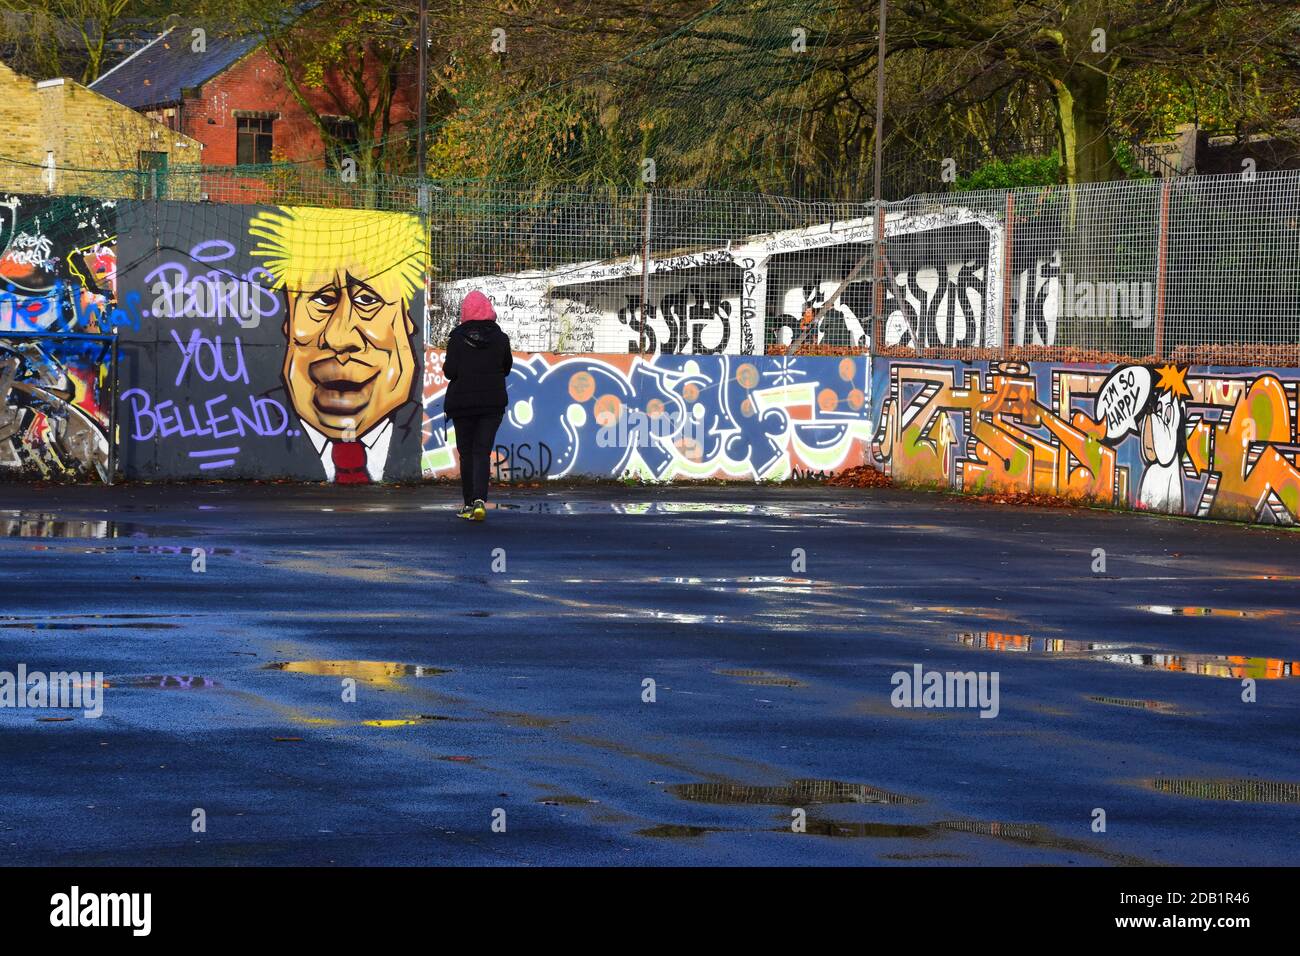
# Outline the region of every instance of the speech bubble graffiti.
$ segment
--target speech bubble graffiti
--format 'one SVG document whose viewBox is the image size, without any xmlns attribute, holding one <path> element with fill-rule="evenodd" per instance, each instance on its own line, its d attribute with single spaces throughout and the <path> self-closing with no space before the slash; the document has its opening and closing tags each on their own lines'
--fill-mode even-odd
<svg viewBox="0 0 1300 956">
<path fill-rule="evenodd" d="M 1107 428 L 1106 441 L 1117 442 L 1129 433 L 1138 434 L 1137 418 L 1147 406 L 1152 387 L 1151 371 L 1143 366 L 1122 366 L 1115 369 L 1107 378 L 1099 390 L 1096 402 L 1097 415 L 1104 418 Z"/>
</svg>

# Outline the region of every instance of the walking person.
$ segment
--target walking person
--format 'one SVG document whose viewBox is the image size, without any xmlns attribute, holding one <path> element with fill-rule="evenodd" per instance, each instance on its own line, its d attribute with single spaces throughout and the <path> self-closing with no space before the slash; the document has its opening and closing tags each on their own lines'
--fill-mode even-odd
<svg viewBox="0 0 1300 956">
<path fill-rule="evenodd" d="M 467 295 L 461 305 L 460 323 L 449 335 L 443 371 L 449 383 L 444 402 L 445 413 L 453 422 L 459 456 L 464 505 L 457 517 L 478 521 L 486 519 L 486 502 L 491 456 L 497 431 L 507 406 L 506 378 L 513 367 L 509 336 L 498 326 L 493 305 L 484 294 L 476 290 Z"/>
</svg>

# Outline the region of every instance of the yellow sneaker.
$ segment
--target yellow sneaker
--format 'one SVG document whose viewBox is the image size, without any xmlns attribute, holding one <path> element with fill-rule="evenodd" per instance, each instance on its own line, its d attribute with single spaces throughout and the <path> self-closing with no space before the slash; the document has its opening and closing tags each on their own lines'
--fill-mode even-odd
<svg viewBox="0 0 1300 956">
<path fill-rule="evenodd" d="M 472 520 L 477 521 L 484 521 L 486 517 L 486 503 L 481 499 L 476 499 L 473 504 L 472 509 Z"/>
</svg>

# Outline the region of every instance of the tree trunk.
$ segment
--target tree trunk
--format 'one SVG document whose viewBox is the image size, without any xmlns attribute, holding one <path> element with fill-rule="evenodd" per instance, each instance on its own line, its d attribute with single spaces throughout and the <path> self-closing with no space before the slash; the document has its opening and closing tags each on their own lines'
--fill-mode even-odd
<svg viewBox="0 0 1300 956">
<path fill-rule="evenodd" d="M 1108 79 L 1102 72 L 1084 67 L 1077 67 L 1052 80 L 1063 179 L 1068 184 L 1095 182 L 1123 179 L 1125 174 L 1116 160 L 1109 140 L 1107 103 Z"/>
</svg>

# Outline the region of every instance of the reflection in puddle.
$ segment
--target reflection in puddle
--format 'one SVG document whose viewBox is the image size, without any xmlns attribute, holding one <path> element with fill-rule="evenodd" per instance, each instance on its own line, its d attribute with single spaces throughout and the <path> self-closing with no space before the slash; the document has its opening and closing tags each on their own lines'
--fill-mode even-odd
<svg viewBox="0 0 1300 956">
<path fill-rule="evenodd" d="M 110 522 L 106 520 L 72 520 L 58 519 L 48 515 L 31 515 L 19 518 L 8 518 L 0 521 L 0 536 L 31 538 L 105 538 L 113 536 Z"/>
<path fill-rule="evenodd" d="M 1192 606 L 1180 607 L 1161 605 L 1140 605 L 1135 609 L 1164 616 L 1211 617 L 1221 617 L 1245 619 L 1261 619 L 1281 616 L 1288 612 L 1278 609 L 1229 609 Z"/>
<path fill-rule="evenodd" d="M 712 513 L 769 516 L 807 516 L 809 512 L 801 508 L 784 508 L 779 506 L 716 502 L 615 502 L 593 501 L 535 501 L 526 503 L 504 502 L 488 503 L 492 508 L 530 514 L 578 515 L 582 514 L 671 515 L 694 513 Z"/>
<path fill-rule="evenodd" d="M 820 592 L 841 592 L 864 589 L 863 585 L 841 584 L 830 581 L 784 576 L 695 577 L 691 576 L 655 576 L 642 578 L 578 578 L 570 577 L 561 579 L 561 583 L 584 585 L 617 584 L 669 584 L 694 586 L 718 593 L 735 594 L 767 593 L 784 594 L 812 594 Z"/>
<path fill-rule="evenodd" d="M 59 539 L 84 539 L 139 538 L 159 536 L 175 536 L 188 537 L 194 534 L 194 530 L 178 526 L 146 526 L 134 522 L 94 519 L 69 519 L 46 513 L 5 510 L 0 518 L 0 537 Z"/>
<path fill-rule="evenodd" d="M 849 838 L 924 838 L 932 835 L 932 831 L 927 826 L 876 823 L 870 822 L 850 822 L 809 818 L 805 822 L 807 834 L 830 837 Z M 791 832 L 790 827 L 775 828 L 773 832 Z"/>
<path fill-rule="evenodd" d="M 544 717 L 544 716 L 525 713 L 490 711 L 490 715 L 503 721 L 512 726 L 527 728 L 533 728 L 548 729 L 553 727 L 570 723 L 570 719 Z"/>
<path fill-rule="evenodd" d="M 397 677 L 427 677 L 450 673 L 447 669 L 421 665 L 392 662 L 345 660 L 318 660 L 314 661 L 274 662 L 264 665 L 264 669 L 321 676 L 349 677 L 378 684 L 392 684 Z"/>
<path fill-rule="evenodd" d="M 808 686 L 803 682 L 787 676 L 757 669 L 721 669 L 713 672 L 720 675 L 739 678 L 742 683 L 754 686 L 801 687 Z"/>
<path fill-rule="evenodd" d="M 448 718 L 441 718 L 427 717 L 423 715 L 418 715 L 413 717 L 382 719 L 374 719 L 361 721 L 363 726 L 379 728 L 387 728 L 416 725 L 432 720 Z"/>
<path fill-rule="evenodd" d="M 1052 638 L 1036 638 L 1028 635 L 993 632 L 964 632 L 953 635 L 954 641 L 965 646 L 985 650 L 1064 655 L 1091 654 L 1090 660 L 1143 668 L 1149 668 L 1207 676 L 1229 678 L 1281 679 L 1300 676 L 1300 662 L 1272 658 L 1209 654 L 1156 652 L 1152 653 L 1128 652 L 1096 654 L 1097 651 L 1117 651 L 1132 645 L 1127 643 L 1104 643 Z"/>
<path fill-rule="evenodd" d="M 673 824 L 661 824 L 635 831 L 636 835 L 659 838 L 692 838 L 715 832 L 727 832 L 723 828 L 690 826 Z"/>
<path fill-rule="evenodd" d="M 583 797 L 571 794 L 556 794 L 538 798 L 536 802 L 544 805 L 567 806 L 585 806 L 599 804 L 598 800 Z"/>
<path fill-rule="evenodd" d="M 1148 668 L 1206 676 L 1236 679 L 1250 678 L 1267 680 L 1288 678 L 1300 676 L 1300 661 L 1289 661 L 1271 658 L 1200 654 L 1146 654 L 1124 653 L 1100 655 L 1094 659 L 1133 667 Z"/>
<path fill-rule="evenodd" d="M 1110 705 L 1138 709 L 1150 710 L 1159 713 L 1179 713 L 1179 709 L 1173 704 L 1161 701 L 1153 700 L 1132 699 L 1104 696 L 1089 696 L 1089 701 Z"/>
<path fill-rule="evenodd" d="M 90 615 L 91 620 L 58 620 L 47 618 L 27 618 L 19 616 L 0 617 L 0 628 L 67 631 L 79 631 L 97 629 L 117 629 L 150 630 L 175 629 L 181 625 L 170 623 L 153 621 L 133 620 L 129 623 L 109 622 L 92 619 L 102 617 L 99 615 Z"/>
<path fill-rule="evenodd" d="M 987 650 L 1032 653 L 1061 654 L 1075 654 L 1126 647 L 1126 643 L 1099 643 L 1057 638 L 1037 638 L 1027 635 L 986 631 L 982 632 L 964 632 L 953 635 L 954 641 L 968 647 Z"/>
<path fill-rule="evenodd" d="M 1157 778 L 1152 780 L 1143 781 L 1143 785 L 1157 792 L 1180 796 L 1186 796 L 1212 800 L 1255 803 L 1290 804 L 1300 803 L 1300 783 L 1244 779 Z"/>
<path fill-rule="evenodd" d="M 1103 849 L 1093 843 L 1059 836 L 1046 827 L 1038 824 L 1008 823 L 996 821 L 942 821 L 933 824 L 938 829 L 990 837 L 1024 845 L 1069 851 L 1091 856 L 1120 865 L 1139 866 L 1150 865 L 1145 861 L 1139 858 Z"/>
<path fill-rule="evenodd" d="M 866 785 L 821 779 L 797 779 L 784 786 L 757 786 L 716 783 L 701 783 L 679 784 L 668 787 L 668 791 L 678 797 L 690 801 L 714 804 L 801 806 L 809 803 L 912 804 L 921 803 L 919 799 Z"/>
<path fill-rule="evenodd" d="M 115 685 L 134 688 L 183 689 L 215 688 L 222 686 L 214 679 L 199 676 L 179 675 L 149 675 L 147 676 L 122 678 L 115 681 Z"/>
</svg>

